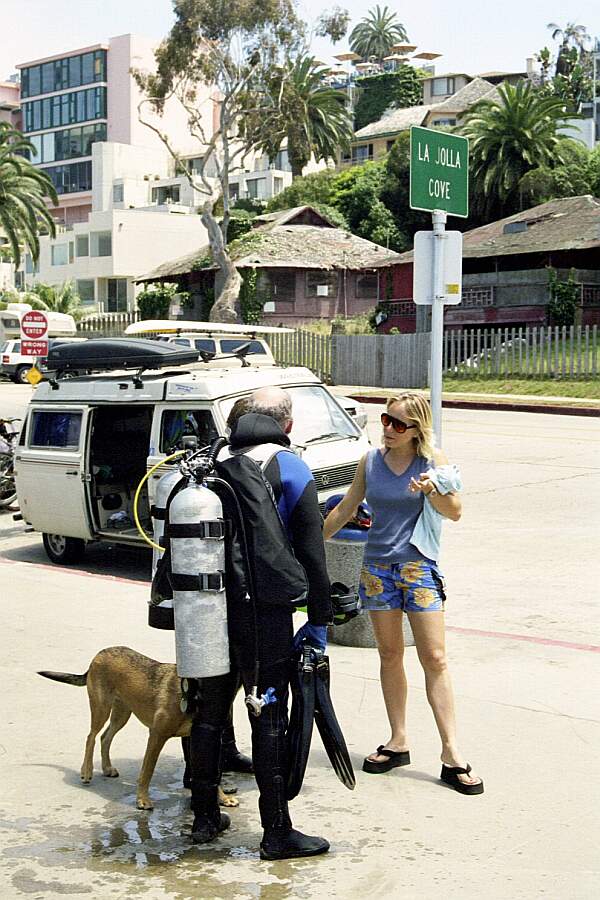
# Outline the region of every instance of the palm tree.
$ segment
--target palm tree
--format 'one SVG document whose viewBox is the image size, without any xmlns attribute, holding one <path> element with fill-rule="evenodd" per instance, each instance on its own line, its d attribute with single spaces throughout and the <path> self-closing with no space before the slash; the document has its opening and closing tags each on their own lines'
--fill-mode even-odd
<svg viewBox="0 0 600 900">
<path fill-rule="evenodd" d="M 375 9 L 371 9 L 365 17 L 356 25 L 350 35 L 350 47 L 353 52 L 357 53 L 365 60 L 374 57 L 381 63 L 393 45 L 399 42 L 409 40 L 404 24 L 396 21 L 397 15 L 386 6 L 381 9 L 378 4 Z"/>
<path fill-rule="evenodd" d="M 563 136 L 556 132 L 566 117 L 566 107 L 559 97 L 543 95 L 529 83 L 522 81 L 515 86 L 506 83 L 498 87 L 499 100 L 481 100 L 466 118 L 461 129 L 470 142 L 471 172 L 474 184 L 475 206 L 489 218 L 496 218 L 514 213 L 522 206 L 521 179 L 531 168 L 548 167 L 563 163 L 562 148 Z"/>
<path fill-rule="evenodd" d="M 552 31 L 552 40 L 560 40 L 561 44 L 556 61 L 556 75 L 567 75 L 572 68 L 572 64 L 568 59 L 569 51 L 575 48 L 579 57 L 585 49 L 585 45 L 590 41 L 590 35 L 588 34 L 586 26 L 569 22 L 564 29 L 555 23 L 549 23 L 546 27 Z"/>
<path fill-rule="evenodd" d="M 300 56 L 281 69 L 269 89 L 273 104 L 271 114 L 261 114 L 258 132 L 259 136 L 253 145 L 267 154 L 270 160 L 274 159 L 285 139 L 293 178 L 299 177 L 313 154 L 317 160 L 335 159 L 339 150 L 348 150 L 353 133 L 352 117 L 348 109 L 344 92 L 323 85 L 324 69 L 320 68 L 312 56 Z"/>
<path fill-rule="evenodd" d="M 35 261 L 39 255 L 39 234 L 44 227 L 53 237 L 55 233 L 55 223 L 45 203 L 46 196 L 57 206 L 58 200 L 54 186 L 46 174 L 32 165 L 27 156 L 34 151 L 33 145 L 22 134 L 7 123 L 0 122 L 0 224 L 9 242 L 16 267 L 21 263 L 21 243 L 26 245 Z"/>
<path fill-rule="evenodd" d="M 71 281 L 66 281 L 63 285 L 57 286 L 39 282 L 33 285 L 27 293 L 26 301 L 35 309 L 68 314 L 79 320 L 84 314 L 81 304 L 81 300 Z M 91 312 L 88 308 L 85 312 Z"/>
</svg>

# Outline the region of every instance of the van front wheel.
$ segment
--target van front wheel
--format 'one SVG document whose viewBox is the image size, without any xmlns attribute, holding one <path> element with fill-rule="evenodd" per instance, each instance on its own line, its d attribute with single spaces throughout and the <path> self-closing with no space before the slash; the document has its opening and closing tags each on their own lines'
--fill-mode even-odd
<svg viewBox="0 0 600 900">
<path fill-rule="evenodd" d="M 70 564 L 78 561 L 83 557 L 85 548 L 85 540 L 68 537 L 60 535 L 43 533 L 43 540 L 44 548 L 50 560 L 57 564 Z"/>
</svg>

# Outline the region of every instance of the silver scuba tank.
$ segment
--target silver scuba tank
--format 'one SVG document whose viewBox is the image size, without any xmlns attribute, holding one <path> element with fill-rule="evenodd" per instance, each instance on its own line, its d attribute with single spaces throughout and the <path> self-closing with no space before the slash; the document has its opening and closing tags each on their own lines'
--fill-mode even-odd
<svg viewBox="0 0 600 900">
<path fill-rule="evenodd" d="M 153 539 L 155 544 L 163 546 L 163 539 L 167 503 L 170 495 L 174 487 L 183 477 L 178 464 L 175 468 L 168 471 L 160 478 L 156 487 L 155 501 L 151 509 L 151 514 L 153 521 Z M 152 572 L 152 577 L 155 574 L 158 561 L 163 554 L 153 547 Z"/>
<path fill-rule="evenodd" d="M 227 674 L 230 670 L 226 599 L 224 579 L 225 565 L 225 536 L 222 505 L 217 495 L 205 486 L 194 482 L 177 494 L 171 503 L 169 513 L 169 535 L 170 541 L 177 670 L 180 677 L 197 679 Z"/>
</svg>

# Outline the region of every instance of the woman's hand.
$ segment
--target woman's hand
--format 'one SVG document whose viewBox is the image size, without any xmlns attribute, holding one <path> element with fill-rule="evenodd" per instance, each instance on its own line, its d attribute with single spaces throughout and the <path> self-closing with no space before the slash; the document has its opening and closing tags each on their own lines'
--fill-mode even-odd
<svg viewBox="0 0 600 900">
<path fill-rule="evenodd" d="M 409 485 L 409 491 L 415 493 L 420 491 L 426 496 L 436 492 L 435 484 L 428 475 L 427 473 L 421 473 L 418 480 L 413 477 L 411 477 Z"/>
</svg>

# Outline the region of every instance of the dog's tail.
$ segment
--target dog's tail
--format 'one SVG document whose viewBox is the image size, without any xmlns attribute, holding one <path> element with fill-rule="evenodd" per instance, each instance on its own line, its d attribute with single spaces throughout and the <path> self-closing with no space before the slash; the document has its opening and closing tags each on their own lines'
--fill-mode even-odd
<svg viewBox="0 0 600 900">
<path fill-rule="evenodd" d="M 77 686 L 85 686 L 87 682 L 87 672 L 81 675 L 50 671 L 39 671 L 38 674 L 46 678 L 60 682 Z"/>
</svg>

